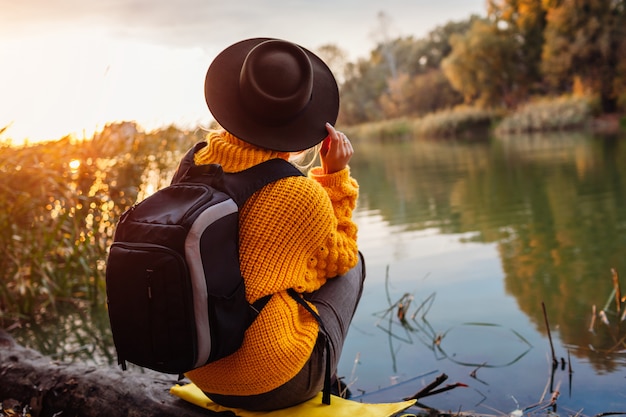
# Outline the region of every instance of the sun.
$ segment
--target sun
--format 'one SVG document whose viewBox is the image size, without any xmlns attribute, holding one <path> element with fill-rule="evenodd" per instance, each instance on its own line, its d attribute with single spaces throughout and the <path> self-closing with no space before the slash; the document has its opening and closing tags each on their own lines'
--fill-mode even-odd
<svg viewBox="0 0 626 417">
<path fill-rule="evenodd" d="M 76 172 L 80 166 L 81 164 L 80 160 L 76 159 L 74 159 L 70 161 L 68 165 L 72 171 L 72 172 Z"/>
</svg>

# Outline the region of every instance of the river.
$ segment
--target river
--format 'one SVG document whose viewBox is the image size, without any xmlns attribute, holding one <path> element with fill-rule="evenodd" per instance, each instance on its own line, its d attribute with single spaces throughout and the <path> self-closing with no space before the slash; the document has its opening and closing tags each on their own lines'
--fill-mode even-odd
<svg viewBox="0 0 626 417">
<path fill-rule="evenodd" d="M 340 362 L 340 373 L 355 395 L 372 400 L 392 400 L 411 395 L 443 373 L 450 377 L 446 383 L 460 382 L 468 386 L 424 399 L 421 403 L 444 410 L 504 414 L 540 403 L 545 406 L 557 391 L 557 412 L 590 415 L 602 412 L 626 410 L 626 347 L 622 305 L 615 302 L 614 277 L 626 285 L 626 257 L 626 138 L 604 137 L 568 133 L 548 136 L 520 137 L 469 142 L 443 141 L 421 141 L 381 145 L 357 144 L 351 170 L 360 183 L 360 197 L 355 217 L 359 227 L 359 242 L 368 266 L 367 285 Z M 404 321 L 397 316 L 400 302 Z M 553 367 L 552 350 L 558 363 Z"/>
</svg>

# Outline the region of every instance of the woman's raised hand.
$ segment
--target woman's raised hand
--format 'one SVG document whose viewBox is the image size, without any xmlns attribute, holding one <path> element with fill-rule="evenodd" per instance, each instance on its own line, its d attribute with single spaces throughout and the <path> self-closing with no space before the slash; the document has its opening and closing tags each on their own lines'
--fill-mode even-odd
<svg viewBox="0 0 626 417">
<path fill-rule="evenodd" d="M 329 134 L 324 140 L 320 151 L 321 163 L 324 174 L 332 174 L 346 168 L 354 152 L 352 145 L 344 133 L 336 130 L 330 123 L 326 123 L 326 128 Z"/>
</svg>

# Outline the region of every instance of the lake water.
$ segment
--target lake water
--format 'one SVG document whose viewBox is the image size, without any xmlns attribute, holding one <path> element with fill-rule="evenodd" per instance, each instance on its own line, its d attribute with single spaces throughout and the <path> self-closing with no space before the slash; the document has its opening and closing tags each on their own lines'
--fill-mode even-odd
<svg viewBox="0 0 626 417">
<path fill-rule="evenodd" d="M 626 333 L 615 298 L 612 270 L 626 277 L 626 137 L 592 137 L 575 133 L 552 136 L 522 137 L 475 142 L 427 141 L 386 144 L 364 144 L 353 138 L 356 152 L 350 166 L 361 187 L 355 218 L 359 226 L 359 245 L 367 261 L 368 280 L 344 350 L 338 371 L 355 396 L 365 401 L 394 401 L 411 395 L 443 373 L 449 377 L 445 384 L 463 383 L 467 385 L 421 400 L 426 405 L 443 410 L 502 415 L 537 404 L 546 405 L 557 390 L 556 413 L 566 415 L 626 411 Z M 19 341 L 62 360 L 115 362 L 106 312 L 103 306 L 66 313 L 47 325 L 30 325 L 14 332 Z M 554 368 L 546 317 L 558 365 Z M 548 412 L 537 406 L 528 411 L 541 414 Z"/>
<path fill-rule="evenodd" d="M 444 410 L 492 414 L 507 413 L 540 403 L 547 405 L 557 390 L 556 412 L 562 415 L 626 411 L 626 323 L 622 323 L 623 310 L 617 311 L 612 272 L 626 276 L 626 138 L 566 134 L 553 136 L 521 137 L 480 142 L 417 142 L 381 145 L 357 144 L 351 170 L 361 185 L 357 214 L 360 247 L 367 261 L 368 273 L 366 288 L 343 353 L 339 373 L 355 395 L 367 400 L 394 400 L 411 395 L 443 373 L 449 376 L 446 384 L 460 382 L 467 385 L 421 400 L 426 405 Z M 546 317 L 558 366 L 554 370 Z M 403 304 L 404 323 L 398 317 L 398 302 Z"/>
</svg>

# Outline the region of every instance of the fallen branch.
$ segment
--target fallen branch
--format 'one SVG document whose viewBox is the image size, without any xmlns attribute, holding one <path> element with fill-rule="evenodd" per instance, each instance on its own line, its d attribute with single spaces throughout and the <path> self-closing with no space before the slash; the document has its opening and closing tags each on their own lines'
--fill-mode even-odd
<svg viewBox="0 0 626 417">
<path fill-rule="evenodd" d="M 152 372 L 124 371 L 111 367 L 98 367 L 81 364 L 71 364 L 56 362 L 31 349 L 20 346 L 4 331 L 0 329 L 0 403 L 19 403 L 30 408 L 30 414 L 34 417 L 49 417 L 62 415 L 92 417 L 106 417 L 118 415 L 131 415 L 135 417 L 162 417 L 169 416 L 204 417 L 211 415 L 208 411 L 185 402 L 169 394 L 169 388 L 177 382 L 177 377 Z"/>
</svg>

